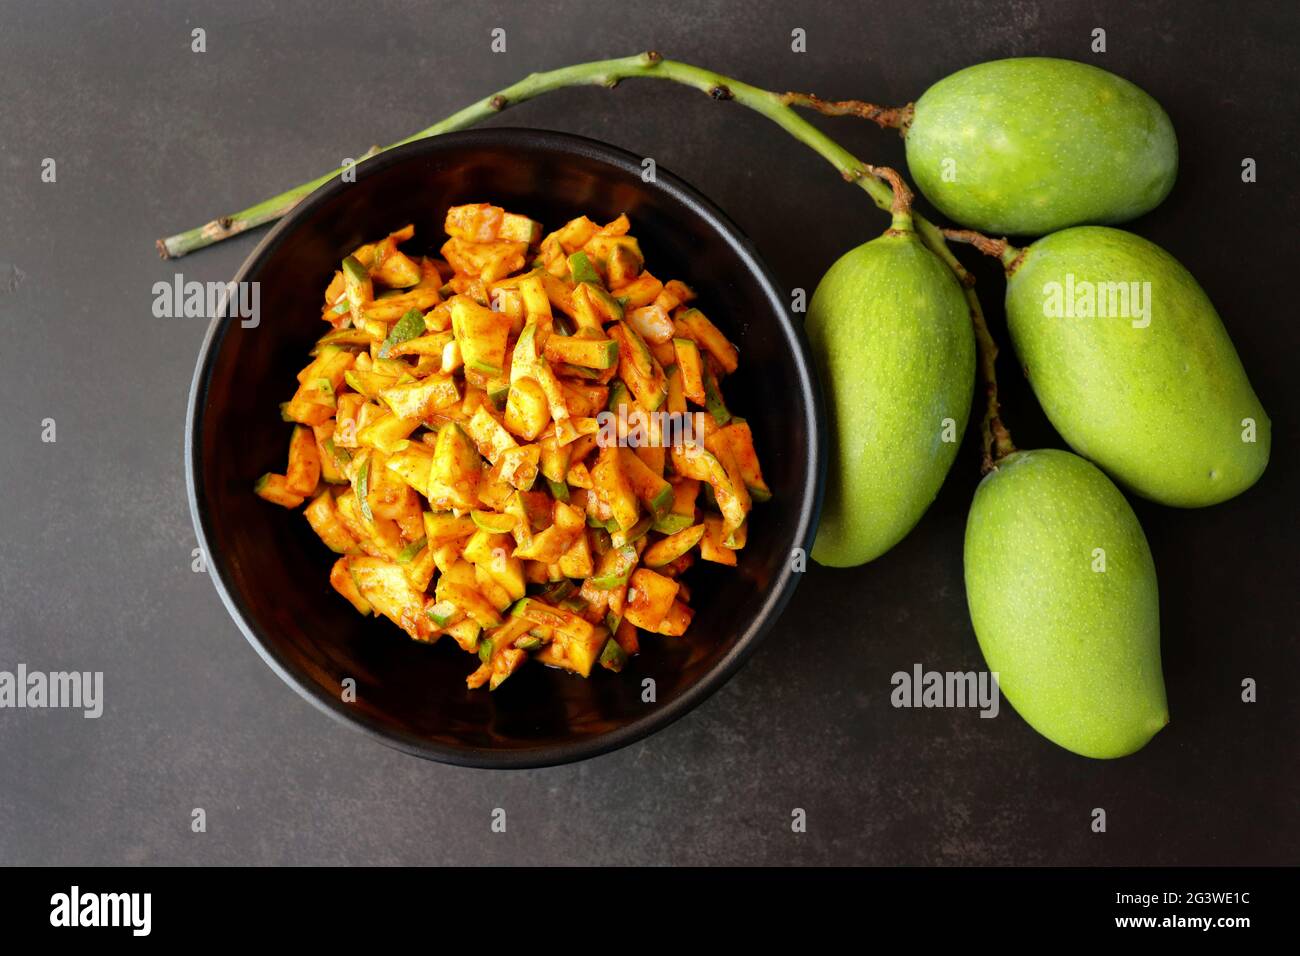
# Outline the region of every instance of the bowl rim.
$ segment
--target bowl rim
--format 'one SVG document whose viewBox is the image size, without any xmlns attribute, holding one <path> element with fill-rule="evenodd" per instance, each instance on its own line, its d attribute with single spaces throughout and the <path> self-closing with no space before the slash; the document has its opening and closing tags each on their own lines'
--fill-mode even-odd
<svg viewBox="0 0 1300 956">
<path fill-rule="evenodd" d="M 200 438 L 211 372 L 225 335 L 237 323 L 221 309 L 209 325 L 200 347 L 187 402 L 185 429 L 185 480 L 190 513 L 208 573 L 228 614 L 263 661 L 297 694 L 339 722 L 397 750 L 442 763 L 481 769 L 526 769 L 570 763 L 605 754 L 643 739 L 677 721 L 721 688 L 745 662 L 782 613 L 802 575 L 787 560 L 764 597 L 750 625 L 716 664 L 675 698 L 610 732 L 558 743 L 511 750 L 452 746 L 386 726 L 299 677 L 252 624 L 241 595 L 225 579 L 223 559 L 211 551 L 207 529 L 213 519 L 204 501 L 203 463 Z M 724 212 L 681 178 L 658 165 L 654 183 L 729 245 L 771 306 L 792 361 L 806 410 L 804 453 L 811 465 L 799 491 L 794 545 L 809 556 L 822 503 L 827 463 L 823 433 L 824 409 L 820 387 L 802 325 L 791 318 L 779 286 L 753 244 Z M 442 150 L 468 147 L 540 150 L 580 156 L 640 177 L 643 158 L 619 147 L 570 133 L 521 127 L 491 127 L 447 133 L 397 146 L 367 160 L 358 170 L 359 178 Z M 305 197 L 260 240 L 242 263 L 233 281 L 242 283 L 315 210 L 349 185 L 337 176 Z"/>
</svg>

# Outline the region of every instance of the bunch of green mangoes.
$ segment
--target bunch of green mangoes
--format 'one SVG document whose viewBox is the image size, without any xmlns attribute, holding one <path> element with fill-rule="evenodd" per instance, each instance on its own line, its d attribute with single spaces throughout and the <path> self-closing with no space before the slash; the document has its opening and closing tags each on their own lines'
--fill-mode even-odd
<svg viewBox="0 0 1300 956">
<path fill-rule="evenodd" d="M 1059 59 L 1021 58 L 978 64 L 938 81 L 916 103 L 905 131 L 908 166 L 926 199 L 958 224 L 994 234 L 1042 236 L 1024 248 L 1005 247 L 1007 323 L 1018 359 L 1049 419 L 1073 451 L 1019 451 L 1003 459 L 985 476 L 974 498 L 966 530 L 965 571 L 969 609 L 980 646 L 1009 701 L 1034 729 L 1069 750 L 1092 757 L 1119 757 L 1140 749 L 1168 720 L 1160 657 L 1156 574 L 1145 536 L 1117 483 L 1143 498 L 1179 508 L 1222 503 L 1253 485 L 1268 463 L 1271 427 L 1215 308 L 1192 276 L 1169 253 L 1137 235 L 1112 227 L 1155 208 L 1173 187 L 1178 165 L 1177 138 L 1164 110 L 1138 86 L 1096 67 Z M 950 426 L 967 422 L 974 380 L 974 341 L 966 301 L 951 271 L 897 219 L 887 234 L 845 254 L 829 269 L 812 298 L 807 327 L 827 395 L 833 450 L 824 510 L 812 557 L 837 568 L 860 564 L 884 554 L 917 524 L 940 488 L 957 452 Z"/>
</svg>

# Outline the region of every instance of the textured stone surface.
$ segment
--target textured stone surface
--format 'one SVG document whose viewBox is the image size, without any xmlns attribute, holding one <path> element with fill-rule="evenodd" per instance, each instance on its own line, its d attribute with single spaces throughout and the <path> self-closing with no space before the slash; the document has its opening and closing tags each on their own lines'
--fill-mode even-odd
<svg viewBox="0 0 1300 956">
<path fill-rule="evenodd" d="M 1087 5 L 923 1 L 870 13 L 859 4 L 691 3 L 670 17 L 656 4 L 401 4 L 375 0 L 326 12 L 316 3 L 103 4 L 50 1 L 7 8 L 0 34 L 0 489 L 0 667 L 104 670 L 107 712 L 96 722 L 65 711 L 0 711 L 0 863 L 1283 863 L 1300 857 L 1296 824 L 1295 349 L 1292 230 L 1300 212 L 1288 171 L 1295 159 L 1296 19 L 1287 6 L 1101 2 Z M 1135 228 L 1176 254 L 1215 299 L 1277 431 L 1272 466 L 1255 490 L 1221 507 L 1183 513 L 1135 502 L 1159 569 L 1171 725 L 1139 756 L 1108 764 L 1075 758 L 1038 737 L 1006 706 L 994 721 L 967 712 L 891 708 L 890 674 L 913 667 L 968 670 L 982 663 L 966 616 L 961 573 L 962 530 L 979 458 L 969 441 L 938 502 L 913 535 L 873 567 L 810 572 L 776 630 L 736 679 L 690 717 L 637 746 L 577 766 L 503 775 L 444 767 L 392 752 L 326 719 L 284 686 L 243 641 L 205 576 L 190 572 L 193 538 L 182 478 L 183 411 L 203 323 L 153 318 L 151 285 L 160 278 L 229 279 L 257 240 L 250 236 L 170 265 L 155 258 L 152 240 L 296 183 L 378 142 L 390 142 L 534 69 L 650 47 L 770 86 L 904 103 L 945 73 L 983 59 L 1030 53 L 1084 58 L 1130 77 L 1165 105 L 1179 133 L 1183 165 L 1173 195 Z M 513 110 L 494 122 L 571 130 L 649 154 L 708 193 L 754 238 L 785 285 L 810 289 L 836 256 L 884 228 L 887 220 L 816 158 L 753 115 L 686 90 L 631 81 L 616 91 L 569 90 Z M 1059 444 L 1008 359 L 1003 362 L 1007 418 L 1022 446 Z M 877 162 L 901 163 L 901 143 L 864 123 L 825 120 L 847 146 Z M 979 265 L 994 332 L 1004 339 L 997 272 Z M 1259 680 L 1259 704 L 1239 703 L 1242 678 Z M 489 30 L 507 28 L 508 53 L 489 53 Z M 1259 183 L 1240 183 L 1242 157 L 1259 161 Z M 1092 28 L 1107 29 L 1109 53 L 1089 53 Z M 1091 808 L 1107 809 L 1108 833 L 1089 832 Z M 807 29 L 809 53 L 790 53 L 792 28 Z M 789 832 L 793 807 L 807 809 L 808 833 Z M 41 158 L 56 158 L 58 183 L 40 182 Z M 508 833 L 489 832 L 494 807 L 507 808 Z M 207 30 L 207 54 L 189 52 L 193 27 Z M 192 808 L 206 809 L 208 833 L 190 833 Z M 57 444 L 39 441 L 45 417 L 57 420 Z"/>
</svg>

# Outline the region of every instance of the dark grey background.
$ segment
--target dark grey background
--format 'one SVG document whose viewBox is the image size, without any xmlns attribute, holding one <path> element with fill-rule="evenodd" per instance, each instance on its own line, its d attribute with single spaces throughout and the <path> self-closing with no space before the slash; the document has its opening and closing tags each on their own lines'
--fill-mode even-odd
<svg viewBox="0 0 1300 956">
<path fill-rule="evenodd" d="M 0 4 L 0 668 L 104 670 L 108 705 L 98 722 L 67 711 L 0 711 L 0 863 L 1027 863 L 1050 864 L 1297 863 L 1297 827 L 1295 309 L 1296 14 L 1294 4 L 1092 3 L 590 3 L 46 2 Z M 158 261 L 152 241 L 309 178 L 376 143 L 391 142 L 533 70 L 652 48 L 768 86 L 903 103 L 958 67 L 1003 55 L 1052 54 L 1094 62 L 1138 82 L 1168 108 L 1181 138 L 1183 169 L 1169 201 L 1133 227 L 1179 256 L 1215 299 L 1274 424 L 1273 462 L 1260 484 L 1236 502 L 1184 513 L 1136 503 L 1159 566 L 1171 725 L 1137 756 L 1104 764 L 1072 756 L 1035 735 L 1007 706 L 995 721 L 968 711 L 900 711 L 889 706 L 890 674 L 918 662 L 939 670 L 982 667 L 964 605 L 960 542 L 979 457 L 969 442 L 940 499 L 913 535 L 884 559 L 854 571 L 811 570 L 779 625 L 736 679 L 692 715 L 648 741 L 576 766 L 506 774 L 447 768 L 390 751 L 328 720 L 281 683 L 242 639 L 205 575 L 190 571 L 193 536 L 181 471 L 184 404 L 204 323 L 151 317 L 152 283 L 163 278 L 228 280 L 257 239 L 251 235 L 171 264 Z M 573 130 L 652 156 L 712 196 L 755 240 L 785 286 L 810 289 L 837 255 L 883 230 L 887 220 L 821 161 L 757 116 L 668 84 L 631 81 L 616 91 L 567 90 L 512 110 L 497 123 Z M 1021 447 L 1058 443 L 1010 361 L 1002 366 L 1008 420 Z M 822 123 L 858 155 L 876 162 L 901 163 L 898 138 L 848 118 Z M 1001 338 L 1001 278 L 981 262 L 982 295 Z M 489 53 L 489 30 L 507 28 L 508 53 Z M 1242 678 L 1259 680 L 1259 703 L 1240 703 Z M 791 28 L 807 29 L 808 53 L 790 52 Z M 57 159 L 57 184 L 40 182 L 41 158 Z M 807 809 L 808 833 L 791 833 L 791 808 Z M 1257 159 L 1259 183 L 1242 185 L 1239 164 Z M 494 807 L 508 810 L 508 833 L 489 832 Z M 1092 28 L 1108 30 L 1108 52 L 1090 53 Z M 1108 833 L 1090 832 L 1092 808 L 1107 809 Z M 207 29 L 207 53 L 190 52 L 192 27 Z M 206 809 L 208 833 L 190 832 L 192 808 Z M 57 444 L 40 442 L 43 418 L 57 419 Z"/>
</svg>

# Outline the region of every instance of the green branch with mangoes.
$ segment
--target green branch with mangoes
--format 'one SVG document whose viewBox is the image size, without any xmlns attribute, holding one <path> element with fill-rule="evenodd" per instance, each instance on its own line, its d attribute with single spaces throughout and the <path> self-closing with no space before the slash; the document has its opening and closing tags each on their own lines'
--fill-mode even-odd
<svg viewBox="0 0 1300 956">
<path fill-rule="evenodd" d="M 1114 482 L 1151 501 L 1182 508 L 1215 505 L 1250 488 L 1267 466 L 1272 428 L 1213 305 L 1192 276 L 1165 249 L 1114 226 L 1149 212 L 1169 194 L 1178 173 L 1178 147 L 1171 121 L 1156 101 L 1129 81 L 1087 64 L 1040 57 L 980 63 L 939 80 L 912 104 L 892 109 L 857 100 L 828 101 L 807 93 L 778 93 L 651 52 L 533 74 L 392 146 L 468 127 L 515 104 L 567 86 L 612 86 L 634 76 L 672 81 L 753 109 L 814 150 L 894 218 L 884 234 L 846 253 L 830 267 L 812 296 L 806 326 L 828 399 L 832 455 L 826 500 L 812 556 L 823 565 L 845 568 L 879 558 L 907 535 L 929 508 L 953 463 L 979 372 L 986 398 L 981 423 L 984 476 L 972 504 L 965 535 L 965 581 L 972 622 L 987 663 L 1013 707 L 1040 733 L 1076 754 L 1114 758 L 1138 751 L 1169 721 L 1160 658 L 1157 583 L 1151 551 L 1130 505 Z M 1049 419 L 1073 451 L 1016 449 L 1000 419 L 994 363 L 998 354 L 969 275 L 946 241 L 966 242 L 1003 262 L 1008 326 L 1021 365 Z M 896 171 L 862 162 L 798 114 L 795 107 L 869 120 L 904 135 L 909 171 L 926 199 L 961 228 L 942 229 L 911 208 L 911 192 Z M 346 166 L 243 210 L 157 242 L 163 258 L 180 256 L 277 219 Z M 1002 236 L 1041 237 L 1020 249 Z"/>
</svg>

